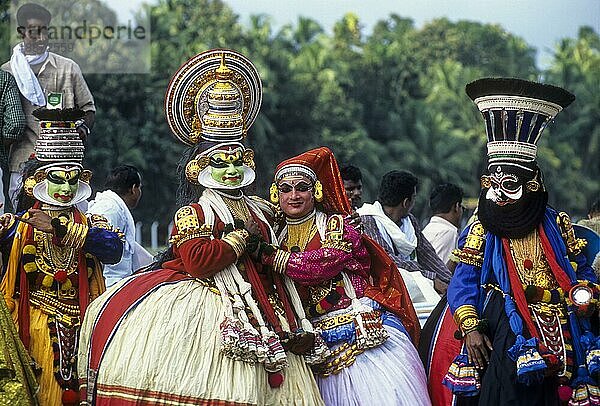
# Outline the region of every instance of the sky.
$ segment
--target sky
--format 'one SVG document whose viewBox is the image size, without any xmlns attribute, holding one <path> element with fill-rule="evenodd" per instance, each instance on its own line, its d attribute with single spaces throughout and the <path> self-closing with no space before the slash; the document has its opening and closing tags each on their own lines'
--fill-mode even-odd
<svg viewBox="0 0 600 406">
<path fill-rule="evenodd" d="M 363 33 L 368 35 L 376 22 L 394 13 L 413 20 L 417 28 L 436 18 L 445 17 L 452 21 L 465 20 L 499 24 L 509 32 L 521 37 L 529 44 L 538 49 L 538 67 L 548 66 L 551 58 L 551 51 L 560 39 L 567 37 L 576 38 L 580 26 L 585 25 L 593 27 L 596 32 L 600 32 L 600 0 L 595 0 L 224 0 L 240 17 L 240 21 L 244 24 L 249 23 L 249 16 L 255 14 L 266 14 L 272 17 L 273 26 L 277 28 L 289 23 L 295 23 L 299 15 L 317 20 L 328 31 L 347 12 L 356 13 L 364 27 Z M 122 17 L 139 7 L 143 0 L 104 0 Z M 155 1 L 145 1 L 151 4 Z"/>
</svg>

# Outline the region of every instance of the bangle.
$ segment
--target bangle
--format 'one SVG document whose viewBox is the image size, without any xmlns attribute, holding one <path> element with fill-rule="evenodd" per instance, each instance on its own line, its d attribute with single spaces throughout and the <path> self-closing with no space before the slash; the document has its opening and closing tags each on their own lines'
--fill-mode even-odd
<svg viewBox="0 0 600 406">
<path fill-rule="evenodd" d="M 238 229 L 231 232 L 222 238 L 222 240 L 231 246 L 235 253 L 238 259 L 242 256 L 245 250 L 248 238 L 251 236 L 246 230 L 242 229 Z"/>
<path fill-rule="evenodd" d="M 67 222 L 66 226 L 67 231 L 60 243 L 64 246 L 68 246 L 77 249 L 83 247 L 89 229 L 86 225 L 72 222 Z"/>
<path fill-rule="evenodd" d="M 474 317 L 470 317 L 470 318 L 465 319 L 460 326 L 460 329 L 463 335 L 464 336 L 473 331 L 478 330 L 479 325 L 480 321 L 479 319 Z"/>
<path fill-rule="evenodd" d="M 276 249 L 275 256 L 273 262 L 273 270 L 278 273 L 283 274 L 284 274 L 287 267 L 287 264 L 289 259 L 291 255 L 291 253 L 280 249 Z"/>
<path fill-rule="evenodd" d="M 462 305 L 455 310 L 453 317 L 456 324 L 459 328 L 463 323 L 463 321 L 469 318 L 474 318 L 478 319 L 479 317 L 475 306 L 471 305 Z"/>
</svg>

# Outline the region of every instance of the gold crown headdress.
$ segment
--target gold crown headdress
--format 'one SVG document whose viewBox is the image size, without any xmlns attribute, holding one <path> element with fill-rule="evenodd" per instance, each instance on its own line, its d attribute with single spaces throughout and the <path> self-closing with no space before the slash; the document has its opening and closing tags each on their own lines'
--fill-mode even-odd
<svg viewBox="0 0 600 406">
<path fill-rule="evenodd" d="M 253 151 L 245 148 L 241 141 L 247 136 L 248 130 L 254 122 L 259 111 L 262 99 L 262 85 L 257 70 L 249 60 L 235 51 L 223 49 L 214 49 L 197 55 L 182 65 L 170 81 L 165 98 L 165 109 L 167 121 L 172 132 L 178 140 L 189 146 L 203 145 L 197 156 L 186 165 L 186 178 L 193 183 L 199 183 L 208 187 L 213 186 L 206 172 L 210 156 L 214 152 L 225 149 L 230 151 L 238 149 L 242 151 L 246 174 L 243 187 L 252 182 L 255 176 L 254 171 Z"/>
<path fill-rule="evenodd" d="M 170 81 L 165 98 L 165 111 L 168 124 L 176 138 L 188 146 L 193 146 L 202 141 L 221 142 L 239 142 L 246 136 L 259 111 L 262 99 L 262 85 L 257 70 L 249 60 L 235 51 L 223 49 L 214 49 L 197 55 L 182 65 Z"/>
</svg>

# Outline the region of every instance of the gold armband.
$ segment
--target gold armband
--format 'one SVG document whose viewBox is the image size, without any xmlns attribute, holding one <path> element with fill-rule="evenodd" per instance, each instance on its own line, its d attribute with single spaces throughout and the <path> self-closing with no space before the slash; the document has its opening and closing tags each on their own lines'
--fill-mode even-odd
<svg viewBox="0 0 600 406">
<path fill-rule="evenodd" d="M 326 240 L 321 243 L 321 247 L 324 248 L 329 248 L 338 249 L 348 253 L 353 251 L 352 250 L 352 246 L 351 242 L 343 241 L 330 240 Z"/>
<path fill-rule="evenodd" d="M 328 218 L 326 226 L 325 237 L 325 241 L 343 241 L 344 226 L 343 217 L 340 215 L 333 215 Z"/>
<path fill-rule="evenodd" d="M 456 309 L 453 317 L 456 324 L 463 334 L 463 336 L 472 331 L 476 330 L 479 324 L 480 320 L 475 306 L 471 305 L 463 305 Z"/>
<path fill-rule="evenodd" d="M 179 232 L 171 237 L 170 236 L 169 243 L 174 245 L 178 248 L 185 242 L 195 238 L 210 238 L 212 232 L 212 228 L 209 224 L 204 224 L 196 229 L 186 229 L 183 233 Z"/>
<path fill-rule="evenodd" d="M 483 227 L 479 221 L 477 221 L 472 224 L 465 242 L 464 249 L 472 250 L 478 252 L 482 252 L 485 241 L 485 231 Z"/>
<path fill-rule="evenodd" d="M 452 255 L 460 261 L 466 264 L 481 267 L 483 263 L 483 254 L 485 242 L 485 230 L 479 221 L 475 221 L 471 226 L 464 245 L 461 249 L 456 249 L 452 251 Z"/>
<path fill-rule="evenodd" d="M 475 266 L 480 267 L 483 265 L 483 256 L 479 254 L 475 254 L 465 251 L 458 249 L 452 251 L 453 256 L 459 260 L 455 262 L 462 262 L 466 264 Z"/>
<path fill-rule="evenodd" d="M 568 214 L 564 212 L 560 212 L 557 217 L 557 222 L 559 226 L 561 233 L 563 239 L 566 245 L 568 254 L 571 255 L 577 255 L 582 252 L 580 251 L 587 246 L 587 241 L 583 239 L 576 238 L 575 232 L 570 218 Z"/>
<path fill-rule="evenodd" d="M 183 206 L 176 212 L 174 221 L 177 232 L 169 239 L 169 243 L 178 247 L 185 242 L 195 238 L 210 238 L 212 231 L 212 226 L 209 224 L 200 224 L 196 210 L 191 206 Z"/>
<path fill-rule="evenodd" d="M 326 226 L 325 239 L 321 243 L 322 248 L 332 248 L 341 250 L 345 252 L 352 252 L 352 246 L 351 242 L 343 240 L 344 228 L 344 223 L 342 215 L 331 215 L 328 220 Z"/>
<path fill-rule="evenodd" d="M 116 227 L 111 224 L 105 216 L 97 214 L 91 214 L 88 220 L 88 224 L 92 227 L 103 229 L 110 231 L 115 232 L 122 241 L 125 241 L 125 237 L 123 232 Z"/>
</svg>

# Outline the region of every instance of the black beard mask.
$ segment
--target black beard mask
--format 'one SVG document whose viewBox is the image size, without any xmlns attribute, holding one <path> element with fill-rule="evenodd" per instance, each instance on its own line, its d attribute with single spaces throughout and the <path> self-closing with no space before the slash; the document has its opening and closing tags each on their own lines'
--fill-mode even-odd
<svg viewBox="0 0 600 406">
<path fill-rule="evenodd" d="M 520 199 L 514 203 L 503 206 L 499 206 L 490 200 L 486 199 L 487 188 L 481 190 L 479 199 L 478 218 L 485 230 L 504 238 L 523 238 L 536 228 L 540 224 L 543 219 L 548 199 L 547 191 L 527 192 Z"/>
</svg>

